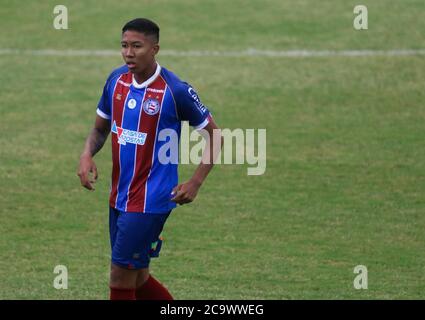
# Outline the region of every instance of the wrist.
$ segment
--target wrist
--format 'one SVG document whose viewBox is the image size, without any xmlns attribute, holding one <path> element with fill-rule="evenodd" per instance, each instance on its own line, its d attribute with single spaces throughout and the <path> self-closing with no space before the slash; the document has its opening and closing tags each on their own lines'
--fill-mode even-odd
<svg viewBox="0 0 425 320">
<path fill-rule="evenodd" d="M 92 157 L 91 153 L 87 151 L 85 151 L 81 154 L 80 159 L 87 158 L 91 159 Z"/>
<path fill-rule="evenodd" d="M 190 180 L 192 184 L 196 185 L 195 186 L 199 188 L 200 187 L 201 187 L 203 181 L 199 180 L 201 179 L 193 178 L 193 176 Z"/>
</svg>

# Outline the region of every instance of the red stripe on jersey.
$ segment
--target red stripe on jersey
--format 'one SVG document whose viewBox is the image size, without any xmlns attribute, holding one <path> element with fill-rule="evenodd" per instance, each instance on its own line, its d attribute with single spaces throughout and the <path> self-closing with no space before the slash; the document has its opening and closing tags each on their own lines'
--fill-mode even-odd
<svg viewBox="0 0 425 320">
<path fill-rule="evenodd" d="M 166 88 L 166 83 L 160 75 L 156 80 L 145 89 L 146 91 L 143 102 L 138 131 L 147 133 L 146 141 L 144 145 L 137 145 L 136 154 L 136 165 L 132 182 L 131 182 L 128 194 L 127 211 L 130 212 L 145 212 L 146 192 L 147 181 L 151 170 L 159 119 L 161 112 L 162 104 Z M 159 111 L 152 115 L 145 112 L 145 107 L 150 112 L 156 108 L 150 107 L 148 103 L 144 108 L 145 102 L 150 99 L 155 99 L 159 104 Z M 148 89 L 156 89 L 151 91 Z"/>
<path fill-rule="evenodd" d="M 132 80 L 132 74 L 129 72 L 120 76 L 116 83 L 112 98 L 112 110 L 111 127 L 114 121 L 115 121 L 117 127 L 122 127 L 122 122 L 125 102 L 127 98 L 129 91 L 129 86 L 124 85 L 123 82 L 130 85 Z M 118 134 L 111 133 L 112 151 L 112 182 L 109 203 L 111 207 L 116 207 L 117 190 L 119 181 L 120 171 L 120 146 L 118 143 Z"/>
</svg>

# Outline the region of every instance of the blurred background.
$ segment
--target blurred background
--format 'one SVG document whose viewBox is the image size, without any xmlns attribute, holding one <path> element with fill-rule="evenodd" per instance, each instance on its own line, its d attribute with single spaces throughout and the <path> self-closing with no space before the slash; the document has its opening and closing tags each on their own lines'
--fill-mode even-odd
<svg viewBox="0 0 425 320">
<path fill-rule="evenodd" d="M 267 128 L 267 170 L 263 176 L 247 176 L 247 165 L 221 165 L 214 168 L 194 203 L 174 210 L 163 231 L 164 241 L 160 259 L 152 260 L 151 269 L 177 299 L 423 299 L 425 287 L 424 227 L 425 191 L 425 107 L 425 4 L 423 0 L 332 0 L 170 1 L 64 1 L 60 1 L 68 10 L 68 30 L 56 30 L 53 26 L 55 1 L 0 1 L 0 124 L 0 299 L 108 299 L 110 251 L 108 229 L 108 198 L 111 164 L 110 141 L 95 158 L 100 176 L 94 193 L 81 188 L 76 172 L 80 153 L 95 118 L 95 110 L 105 81 L 111 71 L 123 63 L 119 54 L 121 27 L 135 17 L 146 17 L 158 23 L 161 29 L 159 63 L 193 85 L 221 128 Z M 68 289 L 59 291 L 53 287 L 55 265 L 66 265 L 69 274 Z M 353 29 L 354 7 L 361 4 L 368 8 L 368 30 Z M 356 265 L 365 265 L 368 271 L 368 290 L 356 290 L 353 285 Z M 316 54 L 330 50 L 370 50 L 368 55 Z M 181 182 L 189 177 L 196 166 L 183 164 L 179 169 Z M 313 56 L 286 56 L 287 50 L 309 50 Z M 409 54 L 386 55 L 386 50 L 414 50 Z"/>
</svg>

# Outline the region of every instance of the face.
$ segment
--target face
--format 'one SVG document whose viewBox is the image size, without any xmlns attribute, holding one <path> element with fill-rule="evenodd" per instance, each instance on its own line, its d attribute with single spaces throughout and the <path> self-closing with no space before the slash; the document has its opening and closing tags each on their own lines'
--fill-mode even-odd
<svg viewBox="0 0 425 320">
<path fill-rule="evenodd" d="M 144 71 L 150 68 L 155 62 L 155 56 L 158 52 L 159 46 L 154 40 L 153 36 L 147 36 L 144 34 L 136 31 L 128 30 L 122 34 L 121 48 L 122 47 L 121 51 L 123 58 L 127 65 L 129 69 L 132 73 L 144 73 Z"/>
</svg>

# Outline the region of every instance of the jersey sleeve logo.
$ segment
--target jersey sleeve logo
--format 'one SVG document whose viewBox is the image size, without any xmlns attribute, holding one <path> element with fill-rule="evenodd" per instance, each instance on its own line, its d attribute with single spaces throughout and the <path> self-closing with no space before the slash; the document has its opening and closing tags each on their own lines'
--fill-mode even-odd
<svg viewBox="0 0 425 320">
<path fill-rule="evenodd" d="M 148 98 L 143 104 L 143 111 L 149 115 L 154 115 L 158 113 L 160 109 L 160 104 L 158 100 L 152 98 Z"/>
<path fill-rule="evenodd" d="M 203 114 L 206 112 L 206 108 L 202 102 L 201 102 L 199 97 L 195 90 L 191 87 L 189 87 L 188 90 L 188 92 L 191 97 L 194 101 L 195 106 L 197 107 L 199 111 Z"/>
<path fill-rule="evenodd" d="M 114 120 L 111 130 L 112 133 L 117 134 L 118 139 L 118 143 L 122 145 L 126 145 L 128 143 L 140 145 L 144 145 L 146 140 L 147 134 L 147 133 L 124 129 L 120 127 L 117 126 L 115 121 Z"/>
</svg>

